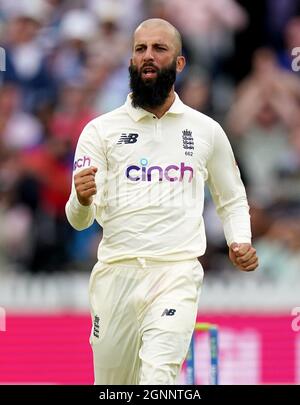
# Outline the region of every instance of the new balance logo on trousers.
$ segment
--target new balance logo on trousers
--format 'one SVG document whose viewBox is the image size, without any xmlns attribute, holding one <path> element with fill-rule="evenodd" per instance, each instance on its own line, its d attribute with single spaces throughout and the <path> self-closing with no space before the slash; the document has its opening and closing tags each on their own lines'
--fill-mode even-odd
<svg viewBox="0 0 300 405">
<path fill-rule="evenodd" d="M 161 316 L 173 316 L 175 314 L 176 310 L 174 309 L 165 309 L 162 314 Z"/>
<path fill-rule="evenodd" d="M 96 315 L 95 314 L 94 321 L 94 326 L 93 335 L 97 338 L 99 338 L 100 326 L 100 318 Z"/>
</svg>

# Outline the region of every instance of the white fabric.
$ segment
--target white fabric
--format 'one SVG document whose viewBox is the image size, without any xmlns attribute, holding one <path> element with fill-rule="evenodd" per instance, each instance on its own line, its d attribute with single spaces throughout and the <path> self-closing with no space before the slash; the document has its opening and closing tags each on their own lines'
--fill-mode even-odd
<svg viewBox="0 0 300 405">
<path fill-rule="evenodd" d="M 93 350 L 94 364 L 95 384 L 107 385 L 138 384 L 146 385 L 159 384 L 167 385 L 175 384 L 182 364 L 186 356 L 196 319 L 199 298 L 203 279 L 203 269 L 197 259 L 188 261 L 174 262 L 149 262 L 145 257 L 111 264 L 97 263 L 91 275 L 89 292 L 93 326 L 90 341 Z"/>
<path fill-rule="evenodd" d="M 158 260 L 172 261 L 192 259 L 205 254 L 206 240 L 203 219 L 204 185 L 207 180 L 219 215 L 222 220 L 226 239 L 229 246 L 233 242 L 243 243 L 250 242 L 251 238 L 249 211 L 245 192 L 229 141 L 219 124 L 212 119 L 184 105 L 177 96 L 169 111 L 160 120 L 141 108 L 132 108 L 130 94 L 122 107 L 96 118 L 88 124 L 81 134 L 75 155 L 74 174 L 90 166 L 95 166 L 99 169 L 96 175 L 97 193 L 91 206 L 85 208 L 79 204 L 73 183 L 71 196 L 66 206 L 66 212 L 69 222 L 78 230 L 88 228 L 95 219 L 103 226 L 103 237 L 98 250 L 98 259 L 103 262 L 110 262 L 137 257 L 143 257 Z"/>
</svg>

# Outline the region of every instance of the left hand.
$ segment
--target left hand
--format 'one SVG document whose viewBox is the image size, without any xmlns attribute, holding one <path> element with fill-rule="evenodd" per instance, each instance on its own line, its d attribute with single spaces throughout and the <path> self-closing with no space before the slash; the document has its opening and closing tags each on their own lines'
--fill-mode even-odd
<svg viewBox="0 0 300 405">
<path fill-rule="evenodd" d="M 258 258 L 256 254 L 256 251 L 252 245 L 248 243 L 237 243 L 235 242 L 230 245 L 229 252 L 229 257 L 232 262 L 239 270 L 244 271 L 251 271 L 255 270 L 258 266 Z"/>
</svg>

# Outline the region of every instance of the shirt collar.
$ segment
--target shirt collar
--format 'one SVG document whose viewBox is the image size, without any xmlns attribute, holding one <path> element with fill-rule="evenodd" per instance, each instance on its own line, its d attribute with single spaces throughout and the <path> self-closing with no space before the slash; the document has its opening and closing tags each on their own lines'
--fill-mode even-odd
<svg viewBox="0 0 300 405">
<path fill-rule="evenodd" d="M 137 122 L 141 120 L 143 118 L 147 116 L 151 116 L 153 115 L 151 112 L 147 111 L 142 108 L 138 107 L 136 108 L 132 106 L 131 97 L 131 92 L 127 97 L 125 104 L 125 105 L 127 112 L 133 120 Z M 183 114 L 184 112 L 184 105 L 177 94 L 176 92 L 175 94 L 175 99 L 173 103 L 165 115 L 168 114 Z"/>
</svg>

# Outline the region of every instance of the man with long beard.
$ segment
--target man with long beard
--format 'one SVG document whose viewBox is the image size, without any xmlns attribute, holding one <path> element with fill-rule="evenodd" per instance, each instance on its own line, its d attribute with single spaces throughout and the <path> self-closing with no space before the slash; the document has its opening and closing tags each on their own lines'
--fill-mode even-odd
<svg viewBox="0 0 300 405">
<path fill-rule="evenodd" d="M 133 53 L 129 69 L 132 92 L 123 106 L 90 122 L 82 132 L 76 149 L 72 190 L 66 209 L 68 220 L 75 229 L 81 230 L 90 226 L 95 219 L 103 226 L 103 237 L 98 250 L 98 260 L 91 274 L 89 289 L 93 326 L 90 340 L 93 349 L 95 378 L 95 384 L 174 384 L 186 355 L 194 327 L 203 277 L 203 269 L 197 258 L 204 254 L 206 245 L 203 220 L 204 184 L 207 181 L 223 224 L 230 258 L 235 266 L 244 271 L 254 270 L 258 264 L 255 250 L 251 245 L 251 233 L 247 199 L 229 142 L 221 127 L 215 121 L 183 104 L 174 90 L 176 75 L 184 69 L 185 60 L 181 53 L 181 38 L 177 30 L 168 22 L 160 19 L 151 19 L 143 22 L 135 31 L 133 41 Z"/>
</svg>

